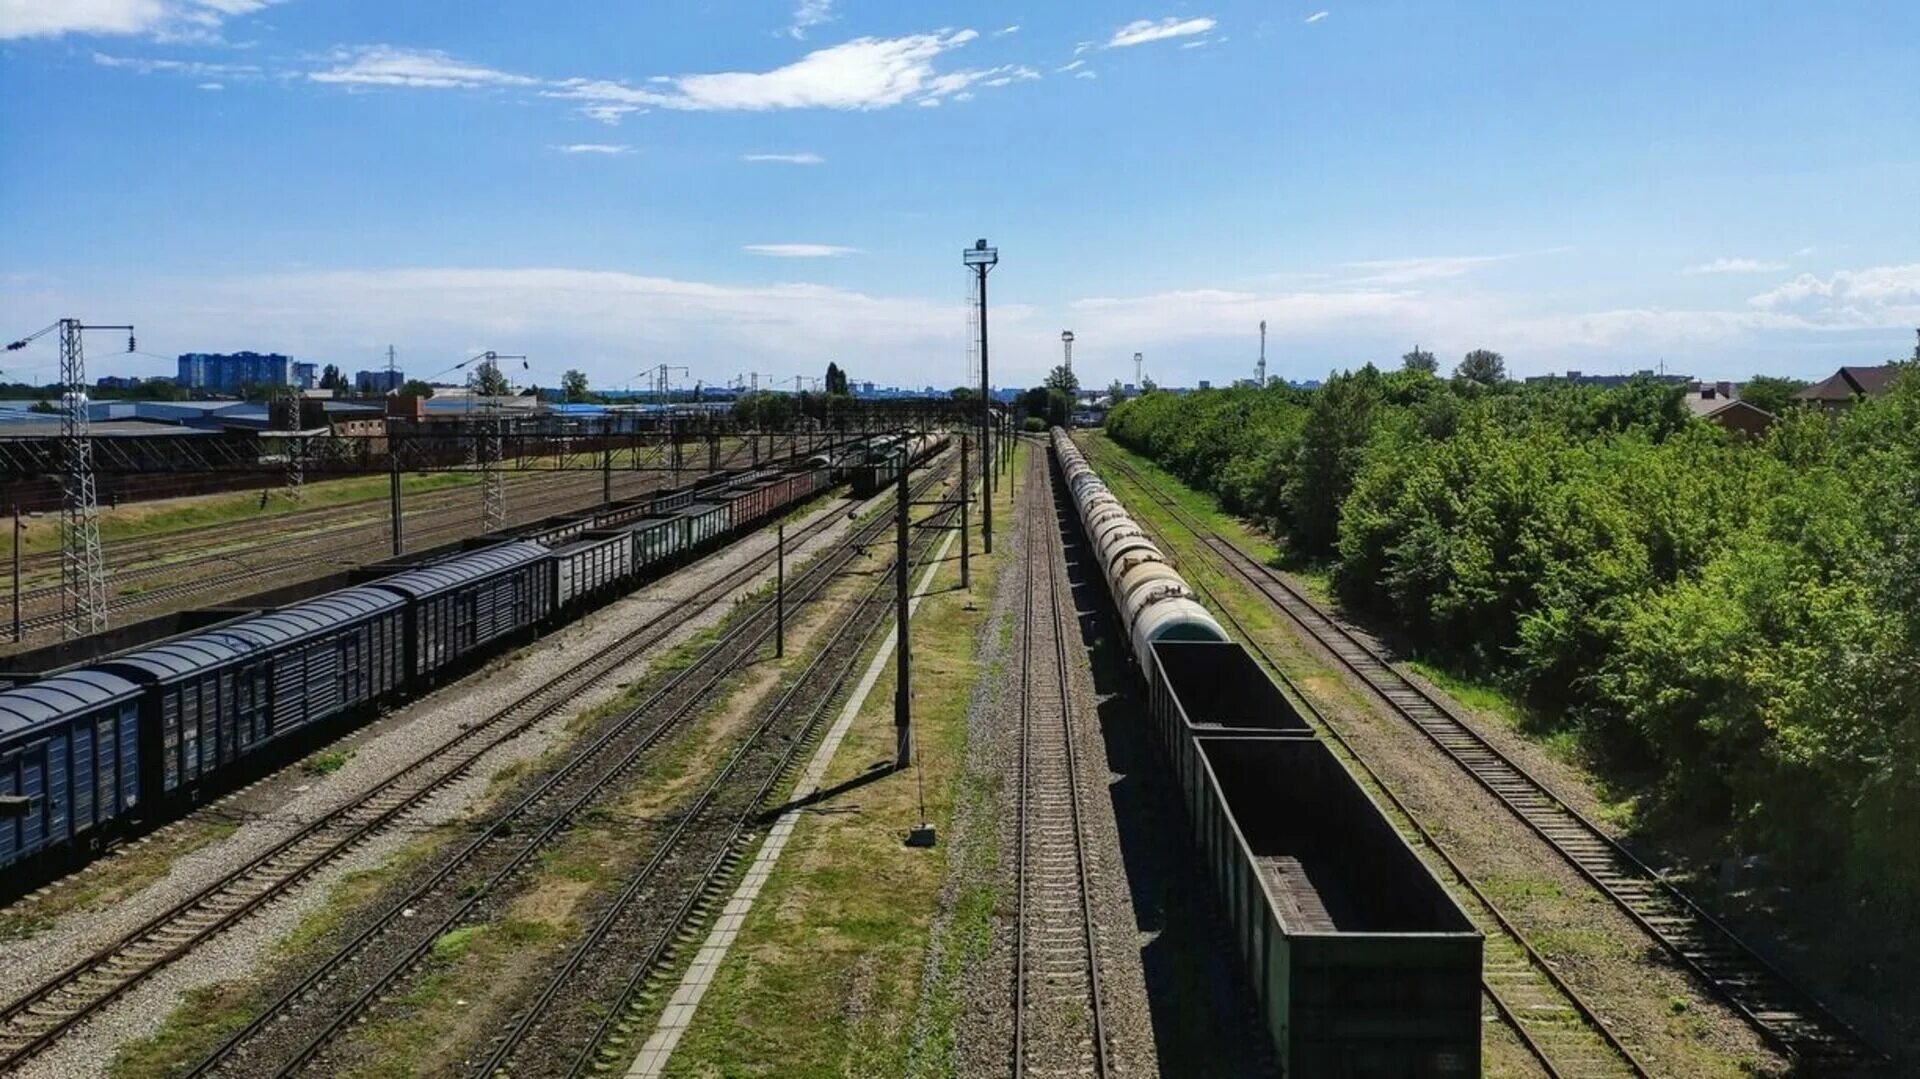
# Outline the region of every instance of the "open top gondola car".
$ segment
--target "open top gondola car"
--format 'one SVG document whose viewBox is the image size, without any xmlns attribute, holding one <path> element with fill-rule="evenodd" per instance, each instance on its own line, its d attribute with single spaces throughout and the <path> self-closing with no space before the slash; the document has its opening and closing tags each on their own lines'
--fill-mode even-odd
<svg viewBox="0 0 1920 1079">
<path fill-rule="evenodd" d="M 79 671 L 0 692 L 0 865 L 9 865 L 92 833 L 94 829 L 132 811 L 139 804 L 138 745 L 138 684 L 102 671 Z"/>
</svg>

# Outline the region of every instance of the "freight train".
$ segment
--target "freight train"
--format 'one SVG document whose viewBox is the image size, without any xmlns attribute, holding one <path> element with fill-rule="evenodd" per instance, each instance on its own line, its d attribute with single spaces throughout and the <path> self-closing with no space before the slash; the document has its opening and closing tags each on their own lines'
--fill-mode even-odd
<svg viewBox="0 0 1920 1079">
<path fill-rule="evenodd" d="M 1154 740 L 1170 766 L 1198 846 L 1234 930 L 1238 951 L 1282 1069 L 1289 1076 L 1457 1077 L 1480 1074 L 1480 970 L 1483 940 L 1472 923 L 1251 655 L 1206 611 L 1181 575 L 1100 480 L 1064 430 L 1050 433 L 1057 463 L 1147 689 Z"/>
<path fill-rule="evenodd" d="M 290 740 L 347 714 L 362 714 L 426 689 L 508 644 L 574 619 L 587 607 L 629 589 L 728 536 L 750 530 L 844 478 L 840 470 L 803 465 L 705 479 L 687 489 L 613 503 L 489 538 L 488 546 L 370 566 L 371 580 L 291 606 L 250 615 L 0 691 L 0 871 L 94 847 L 135 823 L 158 819 L 219 791 L 283 751 Z M 937 454 L 945 440 L 933 437 L 917 445 L 918 460 Z"/>
</svg>

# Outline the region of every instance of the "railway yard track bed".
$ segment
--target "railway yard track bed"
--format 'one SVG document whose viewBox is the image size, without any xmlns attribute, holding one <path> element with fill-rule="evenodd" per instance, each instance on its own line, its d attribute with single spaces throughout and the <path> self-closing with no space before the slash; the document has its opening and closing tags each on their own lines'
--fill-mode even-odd
<svg viewBox="0 0 1920 1079">
<path fill-rule="evenodd" d="M 163 877 L 118 904 L 58 911 L 55 903 L 30 939 L 0 944 L 0 996 L 10 1001 L 78 956 L 135 927 L 356 797 L 407 761 L 420 759 L 574 666 L 631 635 L 636 625 L 699 598 L 694 617 L 648 647 L 644 660 L 654 662 L 673 645 L 710 632 L 729 606 L 770 575 L 771 565 L 760 566 L 747 583 L 728 584 L 728 574 L 769 559 L 773 535 L 763 529 L 639 592 L 343 739 L 334 748 L 339 766 L 324 776 L 293 768 L 243 789 L 148 837 L 152 844 L 179 843 L 209 819 L 237 826 L 228 838 L 200 844 Z M 521 733 L 490 750 L 453 782 L 436 789 L 404 821 L 329 862 L 294 889 L 151 976 L 19 1068 L 19 1074 L 65 1075 L 93 1071 L 127 1046 L 124 1067 L 136 1074 L 159 1059 L 188 1059 L 247 1013 L 251 970 L 286 966 L 350 921 L 344 911 L 422 870 L 441 839 L 466 830 L 471 813 L 536 769 L 542 753 L 580 737 L 594 724 L 581 718 L 629 689 L 644 668 L 630 657 Z M 806 517 L 821 528 L 801 546 L 790 531 L 790 563 L 836 545 L 849 526 L 844 505 L 837 498 Z M 18 914 L 71 888 L 90 889 L 89 877 L 112 879 L 118 858 L 109 858 L 15 905 Z M 543 911 L 557 907 L 555 894 L 540 900 Z"/>
</svg>

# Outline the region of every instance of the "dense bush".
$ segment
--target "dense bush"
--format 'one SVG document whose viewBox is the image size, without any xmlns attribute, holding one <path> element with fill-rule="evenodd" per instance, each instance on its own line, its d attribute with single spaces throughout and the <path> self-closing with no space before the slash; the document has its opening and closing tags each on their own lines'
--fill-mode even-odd
<svg viewBox="0 0 1920 1079">
<path fill-rule="evenodd" d="M 1690 419 L 1677 391 L 1646 382 L 1615 389 L 1485 384 L 1369 368 L 1331 377 L 1320 390 L 1250 389 L 1148 395 L 1114 410 L 1110 434 L 1271 528 L 1295 558 L 1325 562 L 1344 601 L 1394 630 L 1404 646 L 1457 670 L 1505 683 L 1545 721 L 1575 732 L 1597 762 L 1644 786 L 1652 811 L 1721 824 L 1746 848 L 1770 851 L 1807 874 L 1843 873 L 1855 884 L 1909 898 L 1920 893 L 1920 834 L 1907 821 L 1920 806 L 1920 376 L 1909 371 L 1892 393 L 1837 416 L 1791 409 L 1763 440 L 1742 440 Z"/>
</svg>

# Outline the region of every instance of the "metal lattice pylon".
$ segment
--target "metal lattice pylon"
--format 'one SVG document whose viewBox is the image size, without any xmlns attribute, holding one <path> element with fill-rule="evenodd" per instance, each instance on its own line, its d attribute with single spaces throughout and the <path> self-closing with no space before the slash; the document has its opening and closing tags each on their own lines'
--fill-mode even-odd
<svg viewBox="0 0 1920 1079">
<path fill-rule="evenodd" d="M 302 394 L 292 381 L 291 365 L 289 364 L 287 384 L 279 394 L 286 412 L 286 428 L 288 432 L 283 449 L 285 465 L 285 485 L 288 498 L 296 503 L 302 500 L 304 479 L 304 439 L 298 434 L 303 428 L 302 414 L 303 408 Z"/>
<path fill-rule="evenodd" d="M 61 523 L 63 628 L 67 638 L 80 637 L 107 628 L 107 607 L 87 397 L 81 322 L 77 319 L 60 320 L 61 379 L 64 395 L 61 426 L 62 449 L 66 464 Z"/>
<path fill-rule="evenodd" d="M 480 456 L 483 473 L 482 492 L 482 518 L 483 532 L 491 533 L 504 529 L 506 522 L 506 510 L 503 472 L 499 466 L 503 455 L 502 448 L 501 420 L 495 416 L 488 424 L 483 438 L 479 440 L 481 445 Z"/>
</svg>

